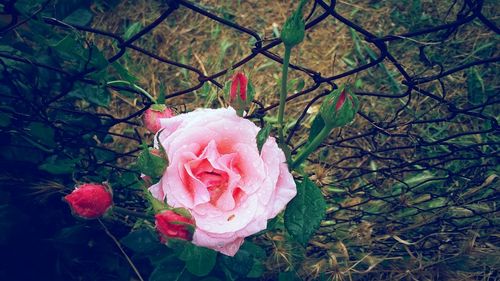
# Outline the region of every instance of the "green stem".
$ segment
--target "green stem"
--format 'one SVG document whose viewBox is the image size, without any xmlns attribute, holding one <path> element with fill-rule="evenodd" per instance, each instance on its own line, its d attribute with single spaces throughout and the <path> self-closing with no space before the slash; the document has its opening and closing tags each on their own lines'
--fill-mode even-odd
<svg viewBox="0 0 500 281">
<path fill-rule="evenodd" d="M 287 92 L 288 69 L 291 51 L 291 47 L 287 47 L 285 44 L 285 50 L 282 68 L 281 90 L 280 95 L 280 99 L 278 115 L 278 120 L 279 126 L 278 130 L 279 138 L 279 142 L 283 147 L 285 143 L 284 134 L 284 112 L 286 100 Z"/>
<path fill-rule="evenodd" d="M 122 207 L 114 206 L 113 207 L 113 211 L 119 213 L 126 215 L 128 215 L 140 218 L 151 220 L 153 219 L 153 216 L 147 215 L 147 214 L 134 211 Z"/>
<path fill-rule="evenodd" d="M 331 127 L 325 126 L 324 126 L 320 132 L 315 137 L 311 142 L 306 145 L 306 147 L 299 152 L 294 162 L 293 160 L 292 169 L 293 169 L 297 168 L 302 162 L 306 160 L 309 155 L 316 150 L 316 149 L 323 141 L 325 139 L 328 137 L 332 129 Z"/>
<path fill-rule="evenodd" d="M 236 109 L 236 112 L 238 116 L 243 117 L 244 111 L 243 109 Z"/>
<path fill-rule="evenodd" d="M 152 102 L 157 103 L 156 99 L 153 97 L 145 90 L 135 84 L 129 82 L 124 80 L 113 80 L 115 81 L 110 81 L 106 83 L 106 85 L 123 84 L 130 86 L 132 86 L 132 87 L 140 92 L 150 99 Z"/>
</svg>

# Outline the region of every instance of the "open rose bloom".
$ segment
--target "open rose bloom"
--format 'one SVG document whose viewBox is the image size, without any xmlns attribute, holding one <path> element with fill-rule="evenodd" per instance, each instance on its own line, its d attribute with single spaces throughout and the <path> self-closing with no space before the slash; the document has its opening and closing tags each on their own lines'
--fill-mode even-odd
<svg viewBox="0 0 500 281">
<path fill-rule="evenodd" d="M 236 253 L 246 237 L 266 228 L 268 220 L 276 216 L 296 194 L 296 186 L 292 176 L 288 170 L 284 154 L 278 147 L 274 138 L 269 137 L 264 145 L 260 155 L 257 148 L 256 137 L 259 129 L 254 123 L 238 116 L 233 108 L 224 108 L 220 109 L 199 109 L 195 111 L 160 120 L 162 129 L 158 138 L 167 153 L 169 164 L 161 180 L 149 188 L 154 197 L 160 200 L 166 199 L 169 206 L 177 208 L 185 208 L 190 212 L 195 222 L 195 229 L 192 242 L 197 245 L 213 249 L 227 255 L 232 256 Z"/>
</svg>

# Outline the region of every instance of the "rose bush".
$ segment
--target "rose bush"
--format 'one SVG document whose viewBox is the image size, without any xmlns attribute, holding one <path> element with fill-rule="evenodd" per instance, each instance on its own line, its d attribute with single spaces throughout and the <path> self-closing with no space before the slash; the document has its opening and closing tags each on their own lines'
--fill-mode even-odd
<svg viewBox="0 0 500 281">
<path fill-rule="evenodd" d="M 196 245 L 213 249 L 227 255 L 232 256 L 236 253 L 246 237 L 267 228 L 267 220 L 276 216 L 296 194 L 296 185 L 285 161 L 285 155 L 278 147 L 274 138 L 268 137 L 260 154 L 257 148 L 256 138 L 259 128 L 253 123 L 238 116 L 233 108 L 223 108 L 221 109 L 200 109 L 166 119 L 160 119 L 161 129 L 158 139 L 168 155 L 169 164 L 159 182 L 149 188 L 155 198 L 166 201 L 169 206 L 177 208 L 185 208 L 191 213 L 196 225 L 192 242 Z"/>
</svg>

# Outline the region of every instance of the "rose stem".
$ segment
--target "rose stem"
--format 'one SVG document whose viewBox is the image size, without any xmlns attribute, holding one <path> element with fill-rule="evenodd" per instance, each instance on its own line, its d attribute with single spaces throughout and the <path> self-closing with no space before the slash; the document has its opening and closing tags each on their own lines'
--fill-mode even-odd
<svg viewBox="0 0 500 281">
<path fill-rule="evenodd" d="M 140 273 L 129 257 L 126 253 L 122 247 L 120 243 L 116 238 L 108 229 L 103 222 L 99 219 L 98 220 L 99 222 L 103 228 L 106 234 L 112 239 L 119 249 L 124 256 L 127 261 L 139 279 L 140 281 L 144 281 Z"/>
<path fill-rule="evenodd" d="M 157 103 L 156 99 L 150 95 L 147 91 L 140 87 L 135 84 L 129 82 L 124 80 L 113 80 L 115 81 L 110 81 L 106 83 L 106 85 L 123 84 L 130 86 L 131 86 L 136 90 L 140 92 L 145 96 L 151 101 L 155 103 Z"/>
<path fill-rule="evenodd" d="M 134 211 L 122 207 L 114 206 L 113 207 L 113 211 L 126 215 L 128 215 L 132 216 L 149 220 L 153 220 L 153 216 L 147 215 L 147 214 Z"/>
<path fill-rule="evenodd" d="M 280 99 L 278 115 L 278 120 L 279 126 L 278 130 L 279 138 L 279 143 L 283 146 L 285 145 L 284 132 L 284 124 L 283 119 L 287 93 L 287 88 L 288 70 L 291 51 L 291 47 L 285 46 L 285 50 L 282 68 L 281 90 L 280 95 Z"/>
<path fill-rule="evenodd" d="M 244 110 L 242 109 L 237 109 L 236 112 L 238 116 L 243 117 L 244 114 Z"/>
<path fill-rule="evenodd" d="M 294 162 L 293 160 L 292 166 L 292 170 L 298 167 L 311 153 L 315 151 L 315 150 L 323 141 L 325 139 L 328 137 L 332 129 L 332 128 L 329 127 L 325 125 L 321 130 L 307 146 L 299 152 L 297 157 Z"/>
</svg>

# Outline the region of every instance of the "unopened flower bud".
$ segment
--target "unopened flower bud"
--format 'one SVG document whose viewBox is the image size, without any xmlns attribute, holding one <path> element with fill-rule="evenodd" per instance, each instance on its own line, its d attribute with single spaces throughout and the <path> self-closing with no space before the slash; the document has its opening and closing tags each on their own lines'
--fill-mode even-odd
<svg viewBox="0 0 500 281">
<path fill-rule="evenodd" d="M 357 97 L 352 93 L 348 87 L 342 87 L 333 91 L 327 96 L 322 104 L 320 109 L 320 113 L 326 125 L 332 128 L 344 126 L 354 120 L 356 114 L 359 108 L 359 101 Z"/>
<path fill-rule="evenodd" d="M 302 0 L 299 5 L 296 11 L 293 12 L 291 16 L 287 18 L 281 32 L 281 39 L 285 45 L 285 46 L 290 48 L 302 42 L 304 38 L 305 34 L 305 23 L 302 17 L 302 12 L 304 4 L 308 0 Z"/>
<path fill-rule="evenodd" d="M 161 104 L 154 104 L 148 109 L 144 112 L 143 118 L 143 122 L 145 126 L 150 132 L 154 133 L 158 132 L 161 128 L 161 126 L 160 119 L 173 117 L 175 115 L 172 109 L 166 107 L 165 105 Z"/>
<path fill-rule="evenodd" d="M 239 111 L 243 111 L 247 109 L 251 105 L 255 92 L 251 81 L 246 77 L 244 73 L 238 72 L 232 77 L 231 81 L 227 82 L 225 90 L 225 99 L 235 110 Z"/>
<path fill-rule="evenodd" d="M 162 212 L 155 215 L 155 220 L 156 228 L 160 234 L 162 242 L 166 242 L 170 238 L 182 239 L 188 241 L 192 240 L 192 236 L 194 229 L 195 223 L 193 219 L 182 215 L 172 210 L 166 210 Z"/>
<path fill-rule="evenodd" d="M 87 219 L 95 219 L 105 214 L 112 204 L 112 197 L 108 187 L 102 184 L 92 183 L 86 183 L 76 187 L 70 194 L 64 197 L 65 201 L 69 204 L 74 215 Z"/>
</svg>

